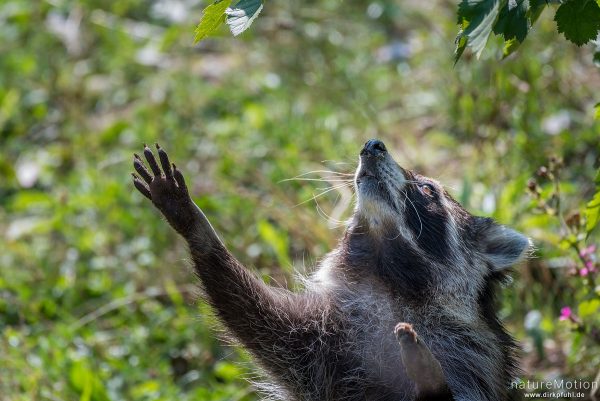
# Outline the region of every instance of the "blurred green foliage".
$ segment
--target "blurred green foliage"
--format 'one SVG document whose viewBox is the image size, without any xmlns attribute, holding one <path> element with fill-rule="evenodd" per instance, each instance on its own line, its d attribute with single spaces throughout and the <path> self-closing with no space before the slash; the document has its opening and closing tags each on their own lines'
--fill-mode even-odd
<svg viewBox="0 0 600 401">
<path fill-rule="evenodd" d="M 594 377 L 600 364 L 600 352 L 594 328 L 594 275 L 571 275 L 579 255 L 562 245 L 567 237 L 558 218 L 539 207 L 539 200 L 527 194 L 527 182 L 552 155 L 563 159 L 559 179 L 538 182 L 542 200 L 551 197 L 558 181 L 564 215 L 585 207 L 596 191 L 594 180 L 600 149 L 600 122 L 594 119 L 594 106 L 600 99 L 600 74 L 592 62 L 592 48 L 578 48 L 556 38 L 556 27 L 550 16 L 544 14 L 518 52 L 502 62 L 502 40 L 491 43 L 478 62 L 468 56 L 454 68 L 448 44 L 455 35 L 455 4 L 443 1 L 375 1 L 370 3 L 337 1 L 271 2 L 250 30 L 233 40 L 223 27 L 218 35 L 192 47 L 192 32 L 204 5 L 193 0 L 122 1 L 10 0 L 0 3 L 0 367 L 0 398 L 10 400 L 253 400 L 257 397 L 244 379 L 254 377 L 247 356 L 215 339 L 218 326 L 205 305 L 199 304 L 184 245 L 131 185 L 131 155 L 146 143 L 160 142 L 185 173 L 196 200 L 236 256 L 271 282 L 293 286 L 293 268 L 305 273 L 333 246 L 343 230 L 337 222 L 351 213 L 351 191 L 343 185 L 311 202 L 311 196 L 338 182 L 283 181 L 317 169 L 352 173 L 361 144 L 370 137 L 381 137 L 400 163 L 442 181 L 453 195 L 473 212 L 489 215 L 530 235 L 537 245 L 536 257 L 516 271 L 514 282 L 504 292 L 502 315 L 524 346 L 527 377 Z M 562 307 L 569 306 L 586 320 L 585 328 L 558 319 Z M 524 318 L 534 312 L 541 316 L 536 327 L 524 326 Z M 597 243 L 599 229 L 580 245 Z M 326 173 L 314 172 L 306 177 L 329 178 Z"/>
</svg>

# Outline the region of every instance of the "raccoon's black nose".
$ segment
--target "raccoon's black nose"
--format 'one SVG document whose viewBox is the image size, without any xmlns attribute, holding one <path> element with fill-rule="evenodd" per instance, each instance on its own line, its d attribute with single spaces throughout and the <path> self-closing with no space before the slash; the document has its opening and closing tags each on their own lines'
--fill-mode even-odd
<svg viewBox="0 0 600 401">
<path fill-rule="evenodd" d="M 387 150 L 383 142 L 379 140 L 375 139 L 370 139 L 372 140 L 367 141 L 364 146 L 360 153 L 360 155 L 366 155 L 377 156 L 383 153 L 387 152 Z"/>
</svg>

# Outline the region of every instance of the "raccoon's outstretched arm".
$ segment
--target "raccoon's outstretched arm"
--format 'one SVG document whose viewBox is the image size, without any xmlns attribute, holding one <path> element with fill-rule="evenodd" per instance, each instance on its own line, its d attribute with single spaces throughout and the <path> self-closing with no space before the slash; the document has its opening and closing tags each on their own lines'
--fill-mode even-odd
<svg viewBox="0 0 600 401">
<path fill-rule="evenodd" d="M 139 156 L 134 156 L 134 167 L 138 175 L 134 174 L 134 186 L 159 209 L 173 228 L 187 240 L 195 266 L 195 271 L 201 280 L 209 300 L 222 321 L 235 337 L 255 355 L 271 373 L 289 376 L 296 367 L 292 365 L 303 357 L 319 357 L 307 353 L 324 351 L 315 349 L 314 344 L 324 340 L 323 327 L 327 314 L 321 307 L 318 299 L 275 289 L 266 285 L 237 261 L 227 250 L 202 212 L 190 197 L 181 172 L 169 160 L 165 151 L 157 145 L 158 154 L 162 171 L 151 150 L 145 146 L 144 154 L 151 171 L 147 169 Z"/>
<path fill-rule="evenodd" d="M 412 379 L 416 387 L 416 396 L 415 401 L 455 401 L 448 386 L 440 364 L 427 347 L 418 337 L 410 324 L 406 323 L 398 323 L 394 331 L 401 347 L 401 353 L 403 364 L 409 377 Z"/>
</svg>

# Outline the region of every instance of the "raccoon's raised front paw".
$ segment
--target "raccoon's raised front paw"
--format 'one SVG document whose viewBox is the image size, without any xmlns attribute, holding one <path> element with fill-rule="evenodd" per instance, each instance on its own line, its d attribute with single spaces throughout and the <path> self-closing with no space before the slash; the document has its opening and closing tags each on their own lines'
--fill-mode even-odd
<svg viewBox="0 0 600 401">
<path fill-rule="evenodd" d="M 176 166 L 170 162 L 166 152 L 156 143 L 156 146 L 162 170 L 159 166 L 152 151 L 144 143 L 144 155 L 152 173 L 146 167 L 140 156 L 135 153 L 133 162 L 134 168 L 138 174 L 132 173 L 134 185 L 139 192 L 149 199 L 163 214 L 171 225 L 181 234 L 186 236 L 197 223 L 201 213 L 190 197 L 183 176 Z"/>
</svg>

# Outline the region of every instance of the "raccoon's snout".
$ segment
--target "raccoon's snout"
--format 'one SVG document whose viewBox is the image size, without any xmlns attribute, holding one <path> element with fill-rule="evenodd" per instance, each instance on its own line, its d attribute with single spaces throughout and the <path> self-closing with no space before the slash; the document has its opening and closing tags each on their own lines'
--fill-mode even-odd
<svg viewBox="0 0 600 401">
<path fill-rule="evenodd" d="M 360 184 L 367 179 L 372 178 L 381 183 L 390 179 L 394 180 L 403 181 L 404 177 L 404 171 L 394 161 L 387 151 L 385 144 L 381 141 L 377 139 L 372 139 L 366 142 L 360 153 L 359 166 L 356 172 L 356 185 Z"/>
<path fill-rule="evenodd" d="M 385 145 L 382 141 L 376 139 L 372 139 L 367 141 L 364 146 L 360 153 L 361 156 L 374 156 L 376 157 L 382 154 L 387 152 Z"/>
<path fill-rule="evenodd" d="M 372 139 L 367 141 L 360 153 L 360 164 L 356 176 L 357 184 L 360 183 L 361 179 L 366 177 L 379 178 L 379 163 L 385 158 L 387 151 L 385 144 L 381 141 L 376 139 Z"/>
</svg>

